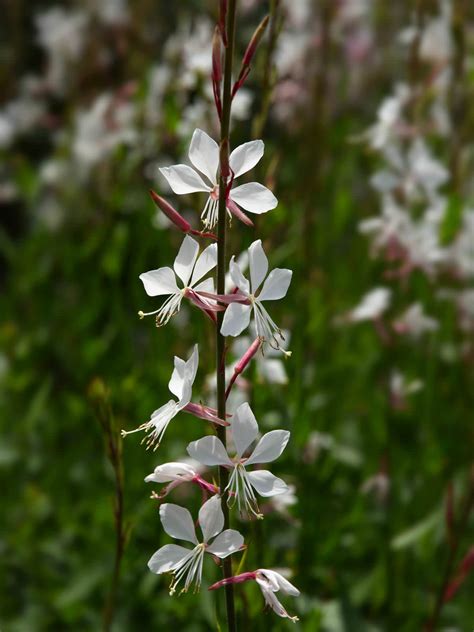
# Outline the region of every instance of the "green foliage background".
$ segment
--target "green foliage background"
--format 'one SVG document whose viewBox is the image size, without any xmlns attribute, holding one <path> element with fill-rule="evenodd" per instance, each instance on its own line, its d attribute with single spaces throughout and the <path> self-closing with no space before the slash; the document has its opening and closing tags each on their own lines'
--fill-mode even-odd
<svg viewBox="0 0 474 632">
<path fill-rule="evenodd" d="M 445 362 L 439 353 L 444 344 L 458 344 L 459 334 L 451 305 L 435 300 L 433 284 L 419 273 L 397 289 L 395 307 L 420 299 L 442 326 L 417 344 L 402 339 L 385 346 L 370 323 L 336 328 L 333 319 L 356 304 L 365 292 L 383 280 L 383 265 L 369 257 L 367 242 L 357 229 L 358 222 L 379 210 L 367 179 L 376 166 L 374 157 L 348 139 L 372 123 L 380 100 L 404 70 L 395 52 L 392 35 L 408 20 L 413 3 L 405 2 L 395 9 L 376 2 L 373 17 L 379 61 L 369 68 L 356 95 L 349 93 L 350 68 L 343 65 L 338 47 L 330 48 L 313 96 L 296 128 L 286 128 L 270 118 L 264 130 L 266 151 L 259 178 L 273 174 L 279 208 L 257 222 L 255 232 L 234 222 L 229 251 L 236 252 L 262 236 L 272 266 L 290 266 L 295 272 L 288 299 L 275 307 L 274 318 L 292 331 L 288 387 L 257 384 L 252 394 L 253 409 L 264 428 L 287 427 L 294 439 L 274 470 L 295 485 L 298 502 L 291 510 L 292 522 L 275 513 L 260 524 L 240 524 L 249 545 L 245 568 L 290 567 L 303 597 L 284 601 L 290 612 L 297 611 L 303 632 L 395 630 L 406 632 L 421 630 L 432 608 L 448 552 L 444 522 L 444 500 L 449 482 L 453 482 L 457 503 L 465 492 L 473 445 L 473 361 Z M 97 378 L 106 383 L 118 427 L 134 428 L 168 398 L 167 384 L 174 354 L 184 357 L 195 340 L 201 345 L 201 366 L 195 393 L 204 393 L 204 376 L 213 369 L 212 328 L 198 312 L 187 307 L 190 326 L 155 329 L 152 319 L 139 321 L 137 310 L 157 307 L 144 293 L 138 274 L 172 262 L 182 236 L 156 227 L 141 157 L 123 147 L 97 168 L 88 184 L 72 179 L 62 183 L 60 197 L 65 219 L 55 233 L 37 221 L 36 210 L 40 193 L 38 166 L 51 150 L 49 139 L 40 131 L 17 144 L 5 157 L 5 167 L 21 193 L 17 200 L 2 207 L 1 251 L 0 342 L 2 348 L 0 478 L 2 506 L 0 525 L 0 629 L 4 632 L 100 629 L 102 611 L 110 581 L 114 556 L 113 477 L 105 455 L 103 439 L 88 393 Z M 223 613 L 214 592 L 168 598 L 166 578 L 150 575 L 145 565 L 151 554 L 168 540 L 161 530 L 156 506 L 143 479 L 157 464 L 183 456 L 186 443 L 203 435 L 204 423 L 184 414 L 173 422 L 158 453 L 146 452 L 133 435 L 124 444 L 125 512 L 132 529 L 124 560 L 114 630 L 214 630 Z M 213 14 L 215 3 L 139 1 L 134 6 L 124 55 L 117 57 L 114 75 L 87 74 L 87 58 L 78 71 L 83 78 L 73 98 L 53 105 L 67 126 L 74 107 L 105 88 L 113 89 L 132 79 L 140 82 L 136 100 L 143 98 L 148 66 L 160 59 L 163 38 L 175 29 L 181 15 Z M 33 37 L 32 17 L 47 3 L 7 4 L 7 37 L 1 49 L 9 51 L 1 80 L 7 94 L 14 95 L 16 77 L 43 64 Z M 261 611 L 263 602 L 256 586 L 244 585 L 236 590 L 242 630 L 286 630 L 293 624 Z M 442 612 L 449 629 L 470 630 L 474 620 L 473 581 L 471 577 Z M 177 162 L 188 144 L 173 136 L 181 111 L 171 97 L 166 103 L 167 138 L 161 130 L 150 130 L 151 142 Z M 405 411 L 392 410 L 387 392 L 391 368 L 424 381 L 424 389 L 411 397 Z M 361 486 L 386 463 L 391 486 L 390 503 L 379 503 L 373 495 L 361 493 Z M 312 460 L 308 457 L 308 436 L 315 431 L 332 435 L 333 445 Z M 180 489 L 170 499 L 196 510 L 201 500 L 197 491 Z M 251 136 L 251 120 L 234 124 L 233 146 Z M 258 62 L 251 79 L 257 102 L 263 69 Z M 250 26 L 264 10 L 263 6 L 247 21 L 241 37 L 240 53 Z M 466 552 L 473 538 L 472 519 L 459 551 Z M 209 561 L 205 574 L 208 585 L 220 575 Z M 145 23 L 157 26 L 154 39 L 141 37 Z"/>
</svg>

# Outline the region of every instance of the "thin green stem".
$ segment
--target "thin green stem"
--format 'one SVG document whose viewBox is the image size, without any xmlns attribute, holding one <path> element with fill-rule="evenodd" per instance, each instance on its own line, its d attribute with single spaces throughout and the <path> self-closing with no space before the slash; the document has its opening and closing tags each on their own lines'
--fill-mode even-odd
<svg viewBox="0 0 474 632">
<path fill-rule="evenodd" d="M 225 52 L 222 103 L 221 132 L 220 134 L 221 148 L 220 160 L 221 168 L 219 183 L 220 194 L 219 199 L 217 235 L 217 294 L 225 294 L 226 252 L 226 189 L 227 181 L 222 172 L 222 166 L 228 164 L 229 152 L 229 131 L 230 127 L 232 70 L 235 40 L 235 30 L 236 0 L 228 0 L 226 28 L 227 34 L 227 45 Z M 225 361 L 226 339 L 220 333 L 223 316 L 223 312 L 218 312 L 216 332 L 216 364 L 217 386 L 217 404 L 218 414 L 221 419 L 225 419 L 226 411 L 225 386 Z M 236 632 L 236 625 L 233 584 L 229 584 L 225 588 L 228 632 Z M 222 493 L 228 483 L 228 472 L 226 468 L 219 466 L 219 485 Z M 232 577 L 232 560 L 228 557 L 223 560 L 223 569 L 224 577 Z M 224 529 L 229 528 L 229 510 L 227 504 L 223 502 L 224 522 Z M 226 446 L 226 428 L 219 426 L 217 430 L 218 436 Z"/>
</svg>

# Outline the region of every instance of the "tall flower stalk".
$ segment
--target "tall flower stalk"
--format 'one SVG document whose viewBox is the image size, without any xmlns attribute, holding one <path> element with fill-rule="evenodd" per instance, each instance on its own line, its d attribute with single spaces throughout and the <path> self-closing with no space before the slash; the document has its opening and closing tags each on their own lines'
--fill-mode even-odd
<svg viewBox="0 0 474 632">
<path fill-rule="evenodd" d="M 195 483 L 201 491 L 202 503 L 198 513 L 201 536 L 196 533 L 194 518 L 188 510 L 171 502 L 160 505 L 160 518 L 164 531 L 173 538 L 193 544 L 192 548 L 170 543 L 157 550 L 148 561 L 149 570 L 157 574 L 171 573 L 170 595 L 199 589 L 209 556 L 220 560 L 223 578 L 211 586 L 212 591 L 224 586 L 228 632 L 237 631 L 234 585 L 254 579 L 261 589 L 265 604 L 281 617 L 296 621 L 297 617 L 290 615 L 276 597 L 277 592 L 295 596 L 300 592 L 279 573 L 270 569 L 259 569 L 233 575 L 231 556 L 245 549 L 244 537 L 229 524 L 232 509 L 248 519 L 263 519 L 258 497 L 268 498 L 289 492 L 288 484 L 259 465 L 275 462 L 285 450 L 291 434 L 285 430 L 271 430 L 259 438 L 259 426 L 248 403 L 244 402 L 234 410 L 226 403 L 238 377 L 265 347 L 291 355 L 280 346 L 285 336 L 269 313 L 266 303 L 284 298 L 291 282 L 292 271 L 278 268 L 271 270 L 261 240 L 254 241 L 248 249 L 249 281 L 233 255 L 228 262 L 226 250 L 228 218 L 234 216 L 247 226 L 253 223 L 242 210 L 260 215 L 276 207 L 277 201 L 272 192 L 256 181 L 233 187 L 234 179 L 252 169 L 263 156 L 264 146 L 262 140 L 252 140 L 230 151 L 230 122 L 232 101 L 246 80 L 257 48 L 268 24 L 268 16 L 264 18 L 250 39 L 234 82 L 232 78 L 236 25 L 236 0 L 221 0 L 219 21 L 214 34 L 212 50 L 212 84 L 216 109 L 220 124 L 219 146 L 204 130 L 194 130 L 189 150 L 189 159 L 193 166 L 179 164 L 159 170 L 177 195 L 202 191 L 209 195 L 201 216 L 204 230 L 197 230 L 161 196 L 152 191 L 152 200 L 185 236 L 172 267 L 162 267 L 139 275 L 148 297 L 162 297 L 161 305 L 148 312 L 139 312 L 140 317 L 155 315 L 157 328 L 165 326 L 180 309 L 185 298 L 214 324 L 216 359 L 215 375 L 217 409 L 192 401 L 194 383 L 199 367 L 199 350 L 197 344 L 187 359 L 176 357 L 168 388 L 175 397 L 150 414 L 149 420 L 121 434 L 143 433 L 145 446 L 157 450 L 164 439 L 168 424 L 184 412 L 212 425 L 212 433 L 189 443 L 187 453 L 205 468 L 218 467 L 217 483 L 205 479 L 207 470 L 184 462 L 160 463 L 144 481 L 167 484 L 160 493 L 152 492 L 152 498 L 161 501 L 179 485 Z M 250 344 L 226 382 L 226 335 L 237 337 L 248 328 L 253 317 L 257 337 Z M 215 242 L 203 248 L 191 235 Z M 230 292 L 225 283 L 229 277 L 232 284 Z M 232 437 L 232 447 L 228 445 L 228 431 Z"/>
<path fill-rule="evenodd" d="M 222 93 L 222 107 L 220 137 L 220 163 L 219 196 L 217 235 L 217 264 L 216 285 L 217 293 L 223 295 L 225 291 L 226 261 L 226 190 L 229 171 L 229 138 L 232 98 L 231 94 L 232 84 L 232 74 L 235 40 L 236 0 L 229 0 L 227 8 L 227 16 L 225 16 L 225 2 L 221 2 L 221 14 L 220 18 L 221 26 L 225 22 L 225 32 L 221 33 L 224 44 L 224 71 Z M 225 351 L 226 337 L 220 333 L 224 314 L 221 312 L 217 314 L 216 341 L 216 384 L 218 417 L 226 419 Z M 234 593 L 233 584 L 228 584 L 225 588 L 228 630 L 233 632 L 236 628 L 235 615 Z M 228 470 L 220 464 L 218 477 L 220 489 L 224 490 L 228 484 L 229 477 Z M 232 562 L 230 558 L 226 558 L 223 562 L 224 577 L 229 579 L 232 575 Z M 225 447 L 227 441 L 225 427 L 217 431 L 218 437 Z M 224 503 L 224 524 L 227 529 L 229 523 L 229 507 Z M 214 81 L 217 81 L 216 71 L 214 67 Z"/>
</svg>

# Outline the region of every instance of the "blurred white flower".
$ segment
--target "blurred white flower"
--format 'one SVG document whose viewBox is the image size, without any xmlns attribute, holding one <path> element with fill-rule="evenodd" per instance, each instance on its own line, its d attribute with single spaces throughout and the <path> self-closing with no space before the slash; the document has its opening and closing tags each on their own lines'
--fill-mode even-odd
<svg viewBox="0 0 474 632">
<path fill-rule="evenodd" d="M 89 18 L 85 11 L 70 11 L 58 6 L 49 9 L 38 15 L 35 20 L 37 31 L 37 37 L 40 44 L 48 53 L 48 63 L 47 80 L 51 89 L 61 94 L 65 91 L 68 79 L 69 65 L 79 59 L 83 50 L 85 33 Z"/>
<path fill-rule="evenodd" d="M 389 308 L 391 301 L 391 289 L 384 287 L 379 287 L 372 290 L 363 296 L 359 304 L 348 313 L 347 318 L 348 322 L 359 322 L 367 320 L 373 320 L 377 319 Z"/>
<path fill-rule="evenodd" d="M 404 313 L 393 322 L 393 326 L 396 332 L 400 334 L 406 334 L 415 339 L 420 338 L 424 333 L 436 331 L 439 327 L 439 324 L 437 320 L 425 314 L 422 303 L 416 302 L 408 307 Z"/>
</svg>

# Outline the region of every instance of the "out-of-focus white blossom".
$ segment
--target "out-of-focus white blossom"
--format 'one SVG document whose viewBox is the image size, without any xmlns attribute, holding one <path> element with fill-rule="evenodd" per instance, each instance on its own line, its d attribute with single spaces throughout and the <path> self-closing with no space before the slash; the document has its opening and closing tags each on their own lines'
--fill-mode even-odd
<svg viewBox="0 0 474 632">
<path fill-rule="evenodd" d="M 408 307 L 402 315 L 394 321 L 393 326 L 397 333 L 402 334 L 406 334 L 415 339 L 420 338 L 424 333 L 436 331 L 439 327 L 439 324 L 437 320 L 425 314 L 422 304 L 418 302 Z"/>
<path fill-rule="evenodd" d="M 379 287 L 372 290 L 365 295 L 357 306 L 351 310 L 347 316 L 347 320 L 350 322 L 361 322 L 367 320 L 373 320 L 377 319 L 389 308 L 391 300 L 391 289 L 384 287 Z"/>
</svg>

